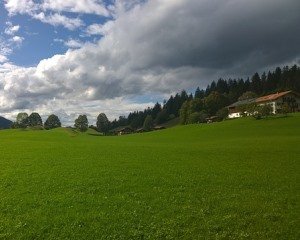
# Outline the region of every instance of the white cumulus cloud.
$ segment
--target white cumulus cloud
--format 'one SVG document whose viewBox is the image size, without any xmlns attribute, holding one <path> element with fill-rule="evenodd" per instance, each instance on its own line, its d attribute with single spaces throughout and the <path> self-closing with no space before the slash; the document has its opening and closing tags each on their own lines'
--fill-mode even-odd
<svg viewBox="0 0 300 240">
<path fill-rule="evenodd" d="M 70 48 L 79 48 L 83 46 L 84 44 L 82 41 L 74 39 L 70 39 L 64 42 L 65 46 L 69 47 Z"/>
<path fill-rule="evenodd" d="M 86 29 L 86 34 L 89 35 L 107 35 L 112 28 L 114 23 L 114 21 L 109 21 L 104 24 L 93 24 L 89 25 Z"/>
<path fill-rule="evenodd" d="M 22 14 L 30 14 L 34 12 L 38 7 L 36 3 L 32 0 L 4 0 L 5 4 L 4 5 L 7 10 L 9 13 L 9 15 Z"/>
<path fill-rule="evenodd" d="M 5 29 L 5 33 L 9 36 L 7 37 L 6 35 L 3 39 L 0 35 L 0 63 L 8 62 L 9 61 L 8 57 L 13 53 L 14 49 L 18 48 L 21 46 L 24 39 L 23 37 L 15 35 L 14 37 L 14 35 L 19 29 L 19 27 L 16 27 L 9 23 L 10 27 L 11 28 L 7 33 Z M 14 29 L 13 32 L 11 29 Z"/>
<path fill-rule="evenodd" d="M 0 54 L 0 64 L 8 61 L 8 58 L 4 55 Z"/>
<path fill-rule="evenodd" d="M 39 14 L 34 14 L 32 18 L 37 19 L 41 21 L 42 22 L 47 23 L 54 26 L 63 26 L 68 29 L 70 30 L 74 30 L 84 25 L 83 21 L 81 19 L 77 18 L 70 18 L 65 16 L 58 13 L 51 14 L 49 15 L 45 15 L 44 12 L 40 12 Z"/>
<path fill-rule="evenodd" d="M 109 16 L 110 14 L 108 10 L 102 2 L 103 1 L 93 0 L 76 0 L 78 1 L 70 0 L 63 0 L 65 1 L 57 0 L 44 0 L 41 5 L 42 9 L 49 10 L 61 12 L 65 11 L 66 12 L 82 13 L 89 14 L 95 14 L 103 16 Z"/>
<path fill-rule="evenodd" d="M 14 25 L 10 22 L 8 22 L 6 23 L 7 27 L 6 26 L 4 33 L 5 31 L 5 34 L 9 35 L 13 35 L 17 33 L 19 31 L 20 27 L 19 25 Z"/>
<path fill-rule="evenodd" d="M 14 36 L 12 39 L 12 41 L 18 44 L 21 44 L 23 42 L 24 38 L 19 36 Z"/>
</svg>

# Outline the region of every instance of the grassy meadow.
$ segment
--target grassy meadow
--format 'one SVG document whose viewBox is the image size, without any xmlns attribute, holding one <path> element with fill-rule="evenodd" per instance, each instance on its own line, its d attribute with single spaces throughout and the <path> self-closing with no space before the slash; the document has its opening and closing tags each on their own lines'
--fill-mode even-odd
<svg viewBox="0 0 300 240">
<path fill-rule="evenodd" d="M 155 132 L 122 136 L 103 137 L 93 133 L 77 133 L 64 128 L 47 131 L 5 130 L 0 131 L 0 239 L 300 239 L 299 211 L 300 189 L 299 183 L 300 169 L 300 114 L 295 114 L 285 118 L 272 118 L 258 121 L 250 118 L 208 124 L 181 126 Z"/>
</svg>

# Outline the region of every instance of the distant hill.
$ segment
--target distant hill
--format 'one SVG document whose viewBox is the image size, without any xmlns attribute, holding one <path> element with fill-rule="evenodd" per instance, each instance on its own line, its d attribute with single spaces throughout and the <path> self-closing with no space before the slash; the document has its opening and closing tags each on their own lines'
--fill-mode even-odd
<svg viewBox="0 0 300 240">
<path fill-rule="evenodd" d="M 0 116 L 0 129 L 5 129 L 10 128 L 10 127 L 12 123 L 13 122 L 5 118 Z"/>
</svg>

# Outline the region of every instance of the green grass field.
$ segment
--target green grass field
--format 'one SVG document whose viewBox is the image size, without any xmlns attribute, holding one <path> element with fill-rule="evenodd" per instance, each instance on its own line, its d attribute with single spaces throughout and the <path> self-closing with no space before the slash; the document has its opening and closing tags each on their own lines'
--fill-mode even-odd
<svg viewBox="0 0 300 240">
<path fill-rule="evenodd" d="M 116 137 L 108 137 L 98 136 L 92 133 L 79 134 L 66 129 L 59 129 L 48 131 L 5 130 L 0 132 L 0 239 L 300 239 L 299 225 L 300 127 L 300 113 L 284 118 L 276 118 L 257 121 L 251 118 L 201 125 L 181 126 L 161 131 Z"/>
</svg>

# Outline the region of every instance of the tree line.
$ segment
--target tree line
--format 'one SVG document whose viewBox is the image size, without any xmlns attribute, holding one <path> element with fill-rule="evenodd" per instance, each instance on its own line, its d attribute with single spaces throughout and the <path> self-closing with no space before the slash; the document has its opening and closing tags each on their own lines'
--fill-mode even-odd
<svg viewBox="0 0 300 240">
<path fill-rule="evenodd" d="M 25 112 L 22 112 L 17 114 L 16 120 L 11 126 L 11 128 L 25 128 L 30 127 L 38 129 L 39 128 L 44 128 L 48 130 L 51 129 L 61 127 L 61 123 L 57 115 L 51 114 L 43 124 L 43 122 L 41 117 L 39 114 L 39 113 L 34 112 L 29 115 Z"/>
<path fill-rule="evenodd" d="M 29 115 L 25 112 L 22 112 L 17 114 L 16 120 L 10 127 L 15 129 L 18 128 L 26 129 L 24 128 L 44 129 L 48 130 L 61 127 L 61 122 L 58 116 L 52 114 L 48 117 L 44 123 L 43 122 L 41 117 L 38 113 L 34 112 Z M 92 128 L 96 130 L 105 134 L 109 131 L 110 122 L 109 121 L 107 117 L 104 113 L 100 113 L 97 118 L 96 126 L 89 126 L 89 124 L 88 119 L 86 115 L 79 115 L 79 117 L 75 120 L 74 127 L 78 130 L 82 132 L 84 132 L 88 130 L 88 128 Z"/>
<path fill-rule="evenodd" d="M 86 131 L 89 127 L 106 134 L 111 130 L 123 126 L 129 126 L 133 129 L 143 128 L 148 131 L 155 125 L 162 124 L 179 116 L 181 124 L 186 124 L 200 122 L 206 122 L 207 117 L 216 116 L 221 120 L 227 117 L 228 113 L 225 107 L 239 100 L 251 98 L 275 92 L 276 91 L 293 90 L 300 93 L 300 68 L 296 65 L 289 67 L 287 66 L 282 68 L 278 67 L 274 71 L 260 74 L 256 73 L 250 78 L 228 79 L 226 80 L 221 78 L 217 81 L 214 81 L 204 89 L 197 88 L 194 93 L 189 94 L 184 90 L 179 93 L 170 96 L 169 100 L 164 100 L 163 105 L 157 102 L 151 109 L 150 107 L 141 111 L 130 112 L 128 116 L 122 116 L 110 122 L 104 113 L 100 113 L 97 118 L 96 126 L 89 126 L 88 120 L 86 115 L 81 115 L 75 120 L 74 127 L 80 131 Z M 51 114 L 43 124 L 42 119 L 38 113 L 32 113 L 29 115 L 26 113 L 19 113 L 11 128 L 23 128 L 30 127 L 50 129 L 56 128 L 62 126 L 58 116 Z"/>
<path fill-rule="evenodd" d="M 214 81 L 204 89 L 197 87 L 194 93 L 189 94 L 184 90 L 174 95 L 171 95 L 169 99 L 164 101 L 163 104 L 157 103 L 151 108 L 148 108 L 142 111 L 135 111 L 130 113 L 128 117 L 122 116 L 112 121 L 110 125 L 111 129 L 123 126 L 130 126 L 134 129 L 143 127 L 145 121 L 148 116 L 151 116 L 153 123 L 157 125 L 162 124 L 176 117 L 180 117 L 181 123 L 184 124 L 199 122 L 205 122 L 208 117 L 216 116 L 221 120 L 227 117 L 228 113 L 225 107 L 239 100 L 270 94 L 277 91 L 292 90 L 300 93 L 300 67 L 293 65 L 292 67 L 286 66 L 282 68 L 278 67 L 273 71 L 263 72 L 260 76 L 257 72 L 250 78 L 245 79 L 241 78 L 235 79 L 230 78 L 226 79 L 221 78 L 216 81 Z"/>
</svg>

